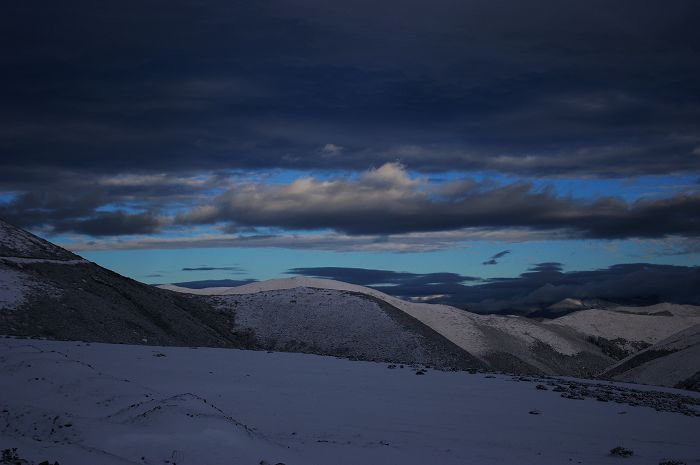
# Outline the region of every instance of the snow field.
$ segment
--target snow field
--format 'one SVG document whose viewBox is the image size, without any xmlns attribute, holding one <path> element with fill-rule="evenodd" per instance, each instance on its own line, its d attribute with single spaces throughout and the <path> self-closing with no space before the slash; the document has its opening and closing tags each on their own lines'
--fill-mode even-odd
<svg viewBox="0 0 700 465">
<path fill-rule="evenodd" d="M 162 464 L 166 459 L 180 464 L 259 464 L 261 460 L 289 465 L 338 464 L 558 464 L 564 463 L 615 464 L 621 459 L 608 455 L 611 448 L 621 445 L 635 451 L 625 464 L 657 464 L 665 458 L 700 464 L 700 445 L 696 442 L 700 418 L 607 402 L 563 399 L 556 391 L 535 389 L 535 382 L 518 381 L 507 376 L 431 371 L 420 377 L 410 368 L 387 369 L 387 364 L 351 361 L 311 355 L 216 349 L 170 348 L 11 339 L 0 339 L 0 448 L 18 447 L 19 455 L 34 461 L 51 460 L 79 465 L 122 463 Z"/>
</svg>

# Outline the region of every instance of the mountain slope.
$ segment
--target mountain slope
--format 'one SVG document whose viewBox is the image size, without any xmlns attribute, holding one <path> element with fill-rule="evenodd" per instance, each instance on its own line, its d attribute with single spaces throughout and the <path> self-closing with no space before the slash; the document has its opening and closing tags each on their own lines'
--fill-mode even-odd
<svg viewBox="0 0 700 465">
<path fill-rule="evenodd" d="M 601 375 L 616 380 L 680 388 L 700 391 L 700 324 L 679 332 L 655 344 L 624 359 L 607 370 Z"/>
<path fill-rule="evenodd" d="M 234 347 L 245 345 L 245 341 L 231 332 L 231 314 L 216 312 L 201 300 L 157 289 L 124 277 L 98 266 L 35 236 L 0 220 L 0 334 L 24 336 L 35 336 L 59 339 L 127 343 L 143 343 L 167 345 L 192 345 Z"/>
<path fill-rule="evenodd" d="M 589 340 L 602 347 L 604 351 L 614 358 L 621 359 L 679 332 L 700 323 L 700 308 L 687 305 L 665 304 L 658 304 L 653 306 L 643 307 L 619 307 L 603 310 L 597 309 L 583 310 L 545 322 L 546 325 L 570 328 L 582 334 Z"/>
<path fill-rule="evenodd" d="M 367 320 L 349 312 L 345 321 L 327 308 L 339 308 L 349 304 L 348 293 L 374 300 L 407 316 L 445 338 L 491 369 L 515 372 L 529 372 L 593 377 L 622 359 L 679 332 L 700 323 L 700 308 L 688 305 L 659 304 L 647 307 L 624 307 L 582 310 L 555 319 L 540 321 L 528 317 L 476 314 L 449 306 L 408 302 L 373 289 L 332 280 L 303 277 L 295 277 L 247 284 L 243 286 L 195 289 L 166 285 L 160 287 L 181 292 L 217 297 L 220 308 L 235 308 L 237 323 L 256 336 L 286 342 L 311 339 L 317 344 L 324 340 L 343 340 L 337 329 L 345 331 L 358 320 Z M 310 322 L 300 326 L 292 321 L 300 315 L 300 309 L 315 308 L 330 299 L 326 309 L 300 319 Z M 312 347 L 285 347 L 284 343 L 277 349 L 327 353 Z M 356 349 L 373 338 L 358 337 L 349 344 Z M 284 298 L 296 302 L 299 294 L 304 294 L 304 304 L 285 305 Z M 346 293 L 329 297 L 331 291 Z"/>
<path fill-rule="evenodd" d="M 222 302 L 197 296 L 171 292 L 142 284 L 100 267 L 15 227 L 2 223 L 2 244 L 10 244 L 2 250 L 12 255 L 0 256 L 0 334 L 47 337 L 57 339 L 161 345 L 185 345 L 239 347 L 318 353 L 360 359 L 412 364 L 417 363 L 445 368 L 487 368 L 484 363 L 467 353 L 434 331 L 379 300 L 340 291 L 331 296 L 308 296 L 295 292 L 249 298 L 246 305 L 236 306 L 234 302 Z"/>
<path fill-rule="evenodd" d="M 227 296 L 226 300 L 231 301 L 232 296 L 269 293 L 298 288 L 311 289 L 319 298 L 327 290 L 347 291 L 379 300 L 409 316 L 439 334 L 477 359 L 488 368 L 505 371 L 566 374 L 583 376 L 592 375 L 602 370 L 613 362 L 600 348 L 580 337 L 569 328 L 549 326 L 529 318 L 492 315 L 481 315 L 444 305 L 407 302 L 373 289 L 332 280 L 302 277 L 296 277 L 254 283 L 231 288 L 188 289 L 170 285 L 161 286 L 162 288 L 193 294 Z M 245 306 L 240 304 L 236 309 L 239 314 Z"/>
<path fill-rule="evenodd" d="M 80 259 L 80 257 L 64 249 L 34 235 L 20 228 L 14 226 L 0 219 L 0 256 L 5 257 L 12 257 L 34 259 L 65 260 Z"/>
<path fill-rule="evenodd" d="M 443 368 L 487 368 L 486 364 L 464 351 L 435 331 L 381 300 L 362 294 L 330 289 L 321 290 L 300 287 L 247 294 L 212 297 L 215 305 L 223 311 L 234 312 L 237 331 L 248 332 L 258 345 L 266 349 L 340 356 L 353 359 L 410 364 L 418 363 Z"/>
</svg>

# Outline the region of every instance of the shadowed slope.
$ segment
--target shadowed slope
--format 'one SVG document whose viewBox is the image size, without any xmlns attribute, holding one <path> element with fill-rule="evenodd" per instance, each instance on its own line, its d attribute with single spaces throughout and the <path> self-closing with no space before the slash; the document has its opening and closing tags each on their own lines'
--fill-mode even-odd
<svg viewBox="0 0 700 465">
<path fill-rule="evenodd" d="M 45 337 L 60 339 L 124 343 L 239 347 L 248 344 L 231 332 L 232 323 L 230 313 L 216 312 L 201 299 L 160 290 L 114 273 L 81 258 L 63 249 L 0 220 L 0 334 Z"/>
</svg>

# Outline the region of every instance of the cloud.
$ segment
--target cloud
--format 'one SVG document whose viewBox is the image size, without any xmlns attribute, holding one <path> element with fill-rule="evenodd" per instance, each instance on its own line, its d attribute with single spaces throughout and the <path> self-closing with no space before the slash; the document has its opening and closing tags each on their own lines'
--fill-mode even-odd
<svg viewBox="0 0 700 465">
<path fill-rule="evenodd" d="M 257 281 L 253 279 L 239 280 L 222 279 L 220 280 L 209 280 L 193 281 L 173 283 L 178 286 L 194 289 L 199 289 L 211 287 L 235 287 L 244 285 L 252 283 Z"/>
<path fill-rule="evenodd" d="M 245 273 L 243 269 L 239 267 L 233 266 L 218 267 L 204 266 L 198 267 L 183 267 L 180 271 L 230 271 L 235 272 L 232 274 L 243 274 Z"/>
<path fill-rule="evenodd" d="M 0 162 L 0 177 L 19 179 L 51 175 L 59 170 L 102 175 L 128 169 L 141 174 L 173 171 L 286 168 L 359 170 L 400 159 L 419 171 L 488 170 L 531 175 L 630 176 L 698 170 L 698 97 L 696 82 L 700 69 L 696 54 L 700 41 L 694 27 L 699 12 L 693 0 L 631 2 L 569 1 L 541 0 L 535 10 L 517 0 L 454 2 L 354 2 L 352 8 L 337 2 L 263 2 L 252 6 L 216 0 L 198 4 L 185 0 L 133 3 L 127 10 L 77 0 L 68 8 L 50 6 L 37 13 L 28 3 L 6 8 L 0 23 L 3 31 L 0 142 L 5 151 Z M 344 147 L 341 154 L 332 151 L 319 157 L 319 147 Z M 43 31 L 29 38 L 26 31 Z"/>
<path fill-rule="evenodd" d="M 329 143 L 330 144 L 325 144 L 322 150 L 323 153 L 329 155 L 337 155 L 341 153 L 342 153 L 344 147 Z"/>
<path fill-rule="evenodd" d="M 561 264 L 549 262 L 535 265 L 528 271 L 515 278 L 497 278 L 482 280 L 450 273 L 413 274 L 381 270 L 350 268 L 293 268 L 289 273 L 339 280 L 372 287 L 392 295 L 421 301 L 427 298 L 432 302 L 449 304 L 483 313 L 526 313 L 542 309 L 565 298 L 600 299 L 623 303 L 648 304 L 659 302 L 700 303 L 700 267 L 661 265 L 644 263 L 615 265 L 602 269 L 586 271 L 563 272 Z"/>
<path fill-rule="evenodd" d="M 125 174 L 93 178 L 83 178 L 78 175 L 58 175 L 52 179 L 41 180 L 40 187 L 34 188 L 30 185 L 19 185 L 14 195 L 4 202 L 0 201 L 0 217 L 22 227 L 46 230 L 55 233 L 71 232 L 96 236 L 146 234 L 159 232 L 170 224 L 170 219 L 159 211 L 174 206 L 192 205 L 204 202 L 209 192 L 227 184 L 222 184 L 226 177 L 213 174 L 193 176 L 175 176 L 166 174 L 138 175 Z"/>
<path fill-rule="evenodd" d="M 489 260 L 482 262 L 482 265 L 494 265 L 498 264 L 498 259 L 499 259 L 506 255 L 510 253 L 510 250 L 505 250 L 493 255 Z"/>
<path fill-rule="evenodd" d="M 0 217 L 22 227 L 50 227 L 52 232 L 59 233 L 70 232 L 95 236 L 145 234 L 158 233 L 170 220 L 153 211 L 133 213 L 122 210 L 102 211 L 98 209 L 108 203 L 105 193 L 88 188 L 81 192 L 76 192 L 72 195 L 41 191 L 24 193 L 12 199 L 8 202 L 0 203 Z"/>
<path fill-rule="evenodd" d="M 72 178 L 68 185 L 56 179 L 39 190 L 15 194 L 0 205 L 0 216 L 17 225 L 55 233 L 69 232 L 97 236 L 149 234 L 196 225 L 215 225 L 239 240 L 258 240 L 274 231 L 274 235 L 289 237 L 300 231 L 331 230 L 341 235 L 373 237 L 372 242 L 379 242 L 382 237 L 441 232 L 454 235 L 486 237 L 487 230 L 502 238 L 511 235 L 517 240 L 528 230 L 533 238 L 666 238 L 672 236 L 690 239 L 698 237 L 700 230 L 700 194 L 692 189 L 672 196 L 626 201 L 611 196 L 583 200 L 555 194 L 551 188 L 535 188 L 531 183 L 519 182 L 501 184 L 486 180 L 477 182 L 467 176 L 446 181 L 411 175 L 401 163 L 393 162 L 350 176 L 306 176 L 287 183 L 271 182 L 264 176 L 211 174 L 182 176 L 166 175 L 118 175 L 86 180 Z"/>
<path fill-rule="evenodd" d="M 468 276 L 464 276 L 454 273 L 434 273 L 420 274 L 408 272 L 399 272 L 387 270 L 379 270 L 360 268 L 330 267 L 312 267 L 310 268 L 293 268 L 287 271 L 287 274 L 308 276 L 320 278 L 332 279 L 365 286 L 372 285 L 397 285 L 402 284 L 421 285 L 462 283 L 468 281 L 474 281 L 479 279 Z"/>
<path fill-rule="evenodd" d="M 537 273 L 561 273 L 563 269 L 562 263 L 556 262 L 543 262 L 535 265 L 531 267 L 530 271 Z"/>
<path fill-rule="evenodd" d="M 482 312 L 501 311 L 524 312 L 545 307 L 565 298 L 591 299 L 596 298 L 624 303 L 647 304 L 659 302 L 700 303 L 700 267 L 692 267 L 650 264 L 646 263 L 621 264 L 602 269 L 588 271 L 562 272 L 560 263 L 543 263 L 516 278 L 497 279 L 489 280 L 466 291 L 460 296 L 452 296 L 457 301 L 461 301 L 463 305 Z"/>
<path fill-rule="evenodd" d="M 700 169 L 700 99 L 697 90 L 699 36 L 694 29 L 698 8 L 692 0 L 631 2 L 626 0 L 612 7 L 604 1 L 540 2 L 535 12 L 518 0 L 487 2 L 382 2 L 358 1 L 350 8 L 338 2 L 262 2 L 252 6 L 215 0 L 198 5 L 186 0 L 138 2 L 125 9 L 77 0 L 68 9 L 53 5 L 40 11 L 18 2 L 2 14 L 0 109 L 0 194 L 16 194 L 18 201 L 0 205 L 0 215 L 24 226 L 105 235 L 130 234 L 163 229 L 162 215 L 189 209 L 182 222 L 196 223 L 241 217 L 231 228 L 255 227 L 256 223 L 291 229 L 329 228 L 352 235 L 511 227 L 552 231 L 565 228 L 585 237 L 626 237 L 629 230 L 642 237 L 696 234 L 697 195 L 680 196 L 660 202 L 586 204 L 535 190 L 527 182 L 492 188 L 472 183 L 453 184 L 449 193 L 424 183 L 400 185 L 403 174 L 392 166 L 398 161 L 423 174 L 471 171 L 533 177 L 633 177 L 643 175 L 696 174 Z M 384 186 L 374 185 L 366 172 L 360 181 L 300 181 L 291 186 L 230 184 L 231 174 L 281 169 L 360 173 L 373 165 Z M 248 211 L 242 202 L 258 198 L 271 201 L 261 212 Z M 358 208 L 347 205 L 353 189 L 361 188 Z M 206 208 L 212 195 L 228 190 L 212 208 Z M 309 197 L 329 196 L 330 203 L 311 202 Z M 290 213 L 276 212 L 288 197 Z M 317 213 L 300 211 L 306 205 L 321 207 Z M 124 213 L 107 216 L 98 212 L 117 209 Z M 515 210 L 512 221 L 496 216 Z M 435 221 L 425 214 L 435 208 Z"/>
<path fill-rule="evenodd" d="M 319 179 L 304 177 L 287 184 L 242 183 L 235 186 L 217 197 L 215 201 L 178 215 L 175 221 L 180 224 L 204 224 L 228 221 L 240 226 L 262 226 L 301 230 L 331 229 L 351 235 L 374 234 L 396 234 L 469 228 L 529 228 L 537 230 L 568 230 L 569 237 L 606 239 L 635 237 L 648 238 L 671 236 L 696 236 L 700 234 L 700 193 L 692 192 L 654 200 L 640 200 L 630 203 L 614 197 L 605 197 L 587 201 L 558 196 L 550 189 L 536 190 L 531 184 L 520 182 L 497 186 L 466 179 L 443 183 L 432 183 L 424 178 L 412 178 L 400 163 L 387 163 L 378 168 L 369 170 L 354 178 Z"/>
<path fill-rule="evenodd" d="M 151 234 L 159 232 L 163 226 L 167 221 L 156 214 L 149 212 L 135 214 L 131 214 L 123 211 L 115 211 L 113 212 L 97 212 L 88 218 L 82 219 L 65 220 L 54 224 L 53 231 L 57 233 L 70 232 L 96 236 Z"/>
<path fill-rule="evenodd" d="M 302 275 L 337 280 L 365 286 L 369 286 L 387 293 L 401 297 L 416 300 L 443 301 L 453 295 L 458 294 L 466 287 L 464 283 L 479 281 L 479 278 L 447 272 L 429 273 L 424 274 L 405 272 L 397 272 L 386 270 L 377 270 L 358 268 L 326 267 L 313 267 L 311 268 L 295 268 L 288 270 L 288 274 Z"/>
<path fill-rule="evenodd" d="M 567 237 L 562 231 L 534 231 L 515 228 L 494 230 L 477 228 L 470 229 L 393 235 L 349 235 L 330 232 L 307 234 L 298 233 L 241 235 L 233 234 L 199 234 L 186 237 L 162 237 L 116 238 L 62 242 L 61 246 L 76 252 L 106 250 L 180 249 L 187 248 L 226 248 L 270 247 L 290 249 L 320 250 L 342 252 L 352 251 L 365 252 L 426 252 L 465 247 L 465 242 L 484 240 L 492 241 L 515 242 L 554 239 L 563 239 Z"/>
</svg>

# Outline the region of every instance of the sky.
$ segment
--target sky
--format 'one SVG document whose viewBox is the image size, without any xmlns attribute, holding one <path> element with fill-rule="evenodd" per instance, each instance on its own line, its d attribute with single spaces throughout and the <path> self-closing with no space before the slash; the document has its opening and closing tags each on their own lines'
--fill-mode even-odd
<svg viewBox="0 0 700 465">
<path fill-rule="evenodd" d="M 385 288 L 402 296 L 465 303 L 497 290 L 493 285 L 510 279 L 527 289 L 491 299 L 511 303 L 517 294 L 525 300 L 545 285 L 581 295 L 595 292 L 568 286 L 585 272 L 594 272 L 623 295 L 618 279 L 644 269 L 699 289 L 700 227 L 700 8 L 695 1 L 569 1 L 540 0 L 332 2 L 324 1 L 139 1 L 101 2 L 79 0 L 41 5 L 20 1 L 6 6 L 0 21 L 0 217 L 68 248 L 101 265 L 147 283 L 219 280 L 242 282 L 301 274 L 349 280 Z M 700 297 L 664 287 L 654 295 L 690 300 Z"/>
</svg>

